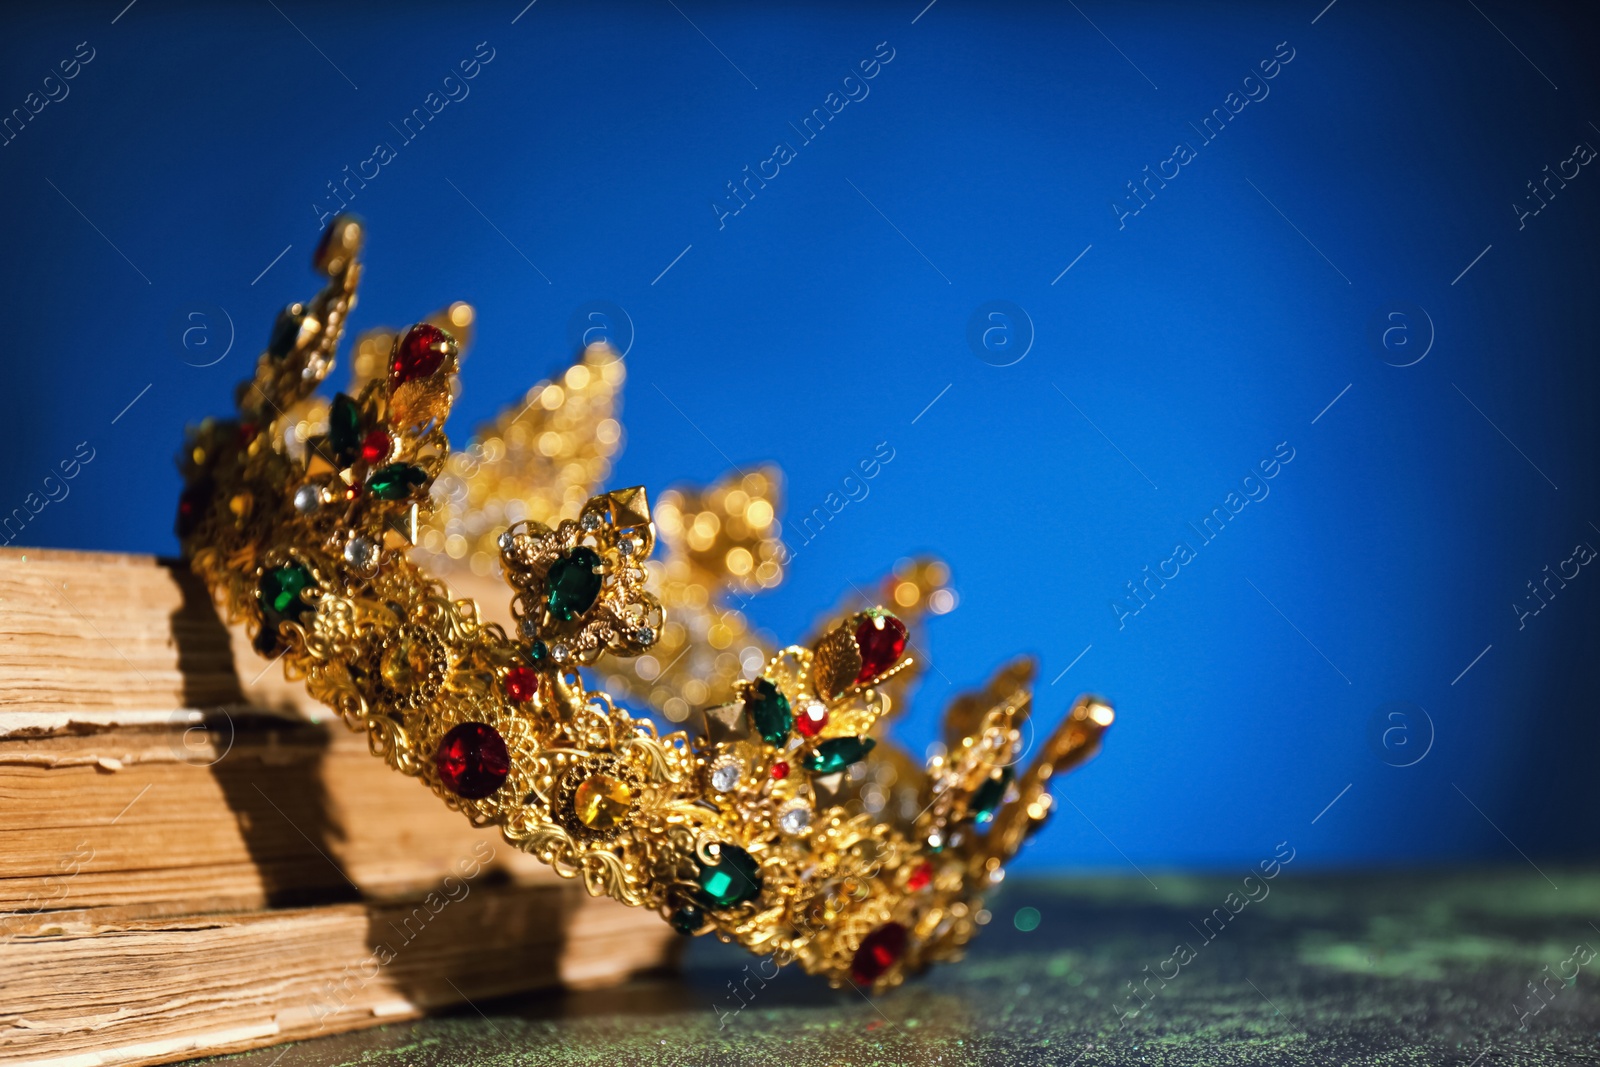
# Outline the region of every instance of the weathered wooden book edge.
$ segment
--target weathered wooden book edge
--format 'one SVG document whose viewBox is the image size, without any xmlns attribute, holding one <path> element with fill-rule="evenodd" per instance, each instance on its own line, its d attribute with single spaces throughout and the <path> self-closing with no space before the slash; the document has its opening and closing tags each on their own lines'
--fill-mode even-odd
<svg viewBox="0 0 1600 1067">
<path fill-rule="evenodd" d="M 88 1065 L 159 1063 L 369 1026 L 460 1003 L 559 985 L 604 985 L 668 962 L 677 939 L 654 915 L 598 900 L 445 807 L 418 782 L 395 774 L 365 751 L 365 742 L 258 661 L 243 639 L 223 626 L 199 583 L 179 563 L 138 556 L 0 548 L 0 796 L 0 953 L 7 994 L 0 1008 L 0 1061 Z"/>
</svg>

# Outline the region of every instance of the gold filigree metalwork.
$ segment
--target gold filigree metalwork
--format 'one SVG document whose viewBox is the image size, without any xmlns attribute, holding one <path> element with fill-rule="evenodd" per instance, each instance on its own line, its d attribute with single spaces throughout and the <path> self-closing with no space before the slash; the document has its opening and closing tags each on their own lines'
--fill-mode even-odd
<svg viewBox="0 0 1600 1067">
<path fill-rule="evenodd" d="M 644 562 L 653 549 L 655 539 L 644 489 L 632 487 L 591 499 L 576 521 L 566 519 L 553 529 L 539 522 L 521 521 L 499 537 L 504 575 L 515 591 L 513 609 L 523 636 L 542 645 L 556 664 L 591 663 L 604 651 L 621 656 L 636 656 L 655 644 L 662 620 L 662 605 L 645 588 L 647 577 Z"/>
<path fill-rule="evenodd" d="M 1103 700 L 1082 698 L 1020 776 L 1032 665 L 1005 667 L 986 689 L 952 704 L 944 748 L 922 769 L 882 734 L 924 660 L 904 623 L 954 606 L 946 569 L 934 560 L 903 561 L 884 585 L 888 609 L 856 601 L 833 613 L 814 641 L 779 648 L 726 601 L 777 584 L 784 570 L 776 470 L 745 471 L 705 489 L 669 489 L 652 512 L 642 489 L 603 490 L 622 431 L 615 418 L 623 366 L 610 351 L 591 346 L 562 374 L 538 385 L 467 448 L 453 453 L 442 429 L 457 392 L 462 340 L 475 312 L 461 303 L 406 331 L 371 334 L 357 342 L 350 392 L 318 399 L 355 298 L 363 225 L 338 217 L 313 258 L 330 283 L 310 302 L 287 309 L 239 398 L 238 418 L 202 422 L 187 437 L 179 527 L 185 551 L 228 617 L 370 743 L 372 753 L 595 894 L 657 910 L 684 933 L 711 933 L 842 984 L 884 989 L 931 962 L 955 958 L 980 924 L 982 896 L 1026 836 L 1050 814 L 1048 779 L 1089 757 L 1113 715 Z M 514 591 L 513 632 L 483 619 L 475 602 L 454 596 L 438 575 L 500 568 Z M 608 689 L 698 729 L 667 734 L 613 703 Z"/>
</svg>

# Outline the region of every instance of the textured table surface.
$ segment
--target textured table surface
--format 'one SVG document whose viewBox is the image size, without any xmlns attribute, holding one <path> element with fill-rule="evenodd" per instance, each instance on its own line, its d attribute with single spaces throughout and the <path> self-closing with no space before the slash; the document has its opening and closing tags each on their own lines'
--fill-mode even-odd
<svg viewBox="0 0 1600 1067">
<path fill-rule="evenodd" d="M 832 991 L 789 969 L 762 987 L 756 960 L 716 943 L 695 943 L 683 973 L 605 991 L 475 1006 L 454 1015 L 213 1060 L 231 1067 L 543 1065 L 842 1065 L 846 1064 L 1151 1065 L 1246 1064 L 1567 1065 L 1600 1061 L 1600 872 L 1527 868 L 1463 873 L 1282 876 L 1267 885 L 1228 878 L 1153 875 L 1159 889 L 1142 879 L 1016 880 L 990 901 L 993 918 L 964 963 L 935 970 L 871 1001 L 855 990 Z"/>
</svg>

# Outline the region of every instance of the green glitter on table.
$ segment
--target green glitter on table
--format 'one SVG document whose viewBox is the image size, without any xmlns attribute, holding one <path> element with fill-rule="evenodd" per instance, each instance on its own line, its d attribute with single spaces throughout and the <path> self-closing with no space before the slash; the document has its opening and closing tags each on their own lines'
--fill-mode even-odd
<svg viewBox="0 0 1600 1067">
<path fill-rule="evenodd" d="M 599 1065 L 814 1067 L 905 1064 L 984 1065 L 1409 1065 L 1423 1067 L 1600 1063 L 1600 872 L 1549 869 L 1549 880 L 1534 871 L 1294 877 L 1286 874 L 1248 901 L 1238 878 L 1157 875 L 1158 890 L 1142 879 L 1016 880 L 991 899 L 992 920 L 963 963 L 942 966 L 871 1002 L 854 990 L 833 991 L 791 968 L 764 982 L 771 968 L 735 949 L 699 938 L 683 973 L 596 992 L 478 1005 L 447 1016 L 208 1061 L 229 1067 L 411 1067 L 517 1067 Z"/>
</svg>

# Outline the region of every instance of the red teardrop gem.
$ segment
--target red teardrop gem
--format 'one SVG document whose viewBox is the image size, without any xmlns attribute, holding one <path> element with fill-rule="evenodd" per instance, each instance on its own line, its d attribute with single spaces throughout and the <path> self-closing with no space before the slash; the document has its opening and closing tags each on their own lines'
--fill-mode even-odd
<svg viewBox="0 0 1600 1067">
<path fill-rule="evenodd" d="M 538 675 L 533 669 L 523 666 L 514 666 L 507 671 L 504 681 L 506 691 L 511 700 L 518 703 L 526 703 L 534 697 L 538 686 Z"/>
<path fill-rule="evenodd" d="M 176 526 L 177 537 L 185 540 L 199 528 L 214 490 L 212 483 L 207 479 L 186 488 L 180 496 Z"/>
<path fill-rule="evenodd" d="M 855 637 L 862 661 L 862 667 L 855 680 L 856 685 L 864 684 L 891 668 L 900 658 L 907 640 L 906 626 L 897 618 L 885 612 L 866 616 L 857 627 Z"/>
<path fill-rule="evenodd" d="M 933 870 L 931 862 L 925 860 L 912 870 L 907 879 L 907 889 L 913 892 L 919 891 L 929 885 L 931 881 Z"/>
<path fill-rule="evenodd" d="M 375 429 L 364 438 L 361 445 L 361 455 L 364 461 L 370 465 L 375 465 L 388 459 L 392 450 L 393 442 L 391 436 L 385 431 L 381 429 Z"/>
<path fill-rule="evenodd" d="M 503 738 L 493 727 L 483 723 L 469 722 L 459 724 L 446 733 L 435 755 L 435 764 L 443 784 L 450 792 L 467 799 L 482 799 L 495 793 L 508 777 L 510 768 L 509 754 Z"/>
<path fill-rule="evenodd" d="M 892 967 L 903 956 L 907 943 L 908 935 L 905 926 L 891 921 L 878 928 L 864 938 L 852 961 L 851 976 L 857 985 L 867 986 L 872 984 Z"/>
<path fill-rule="evenodd" d="M 412 326 L 396 345 L 391 365 L 390 382 L 392 386 L 431 375 L 439 370 L 445 359 L 443 345 L 450 340 L 445 332 L 429 324 L 422 323 Z"/>
<path fill-rule="evenodd" d="M 830 719 L 826 706 L 817 701 L 802 706 L 795 720 L 795 728 L 803 736 L 809 738 L 817 736 Z"/>
<path fill-rule="evenodd" d="M 770 774 L 772 779 L 777 780 L 782 780 L 787 777 L 790 769 L 787 762 L 781 760 L 774 763 L 771 768 Z"/>
</svg>

